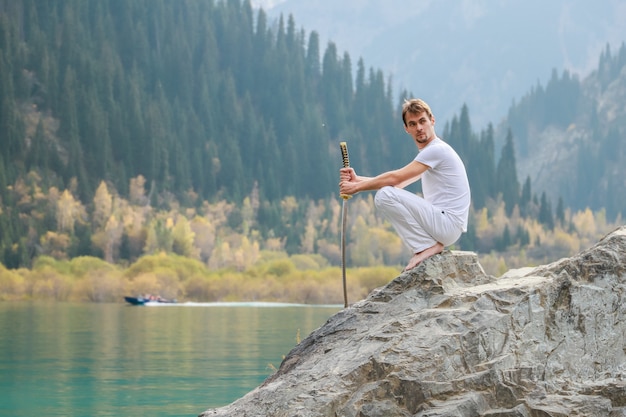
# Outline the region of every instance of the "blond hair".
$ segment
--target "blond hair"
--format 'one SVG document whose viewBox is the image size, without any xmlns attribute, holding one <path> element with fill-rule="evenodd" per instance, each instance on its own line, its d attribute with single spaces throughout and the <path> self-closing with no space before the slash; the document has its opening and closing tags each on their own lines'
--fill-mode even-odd
<svg viewBox="0 0 626 417">
<path fill-rule="evenodd" d="M 402 115 L 403 121 L 406 127 L 406 114 L 408 113 L 415 114 L 419 114 L 423 112 L 427 112 L 426 113 L 431 120 L 433 116 L 430 106 L 426 102 L 421 99 L 405 99 L 402 109 Z"/>
</svg>

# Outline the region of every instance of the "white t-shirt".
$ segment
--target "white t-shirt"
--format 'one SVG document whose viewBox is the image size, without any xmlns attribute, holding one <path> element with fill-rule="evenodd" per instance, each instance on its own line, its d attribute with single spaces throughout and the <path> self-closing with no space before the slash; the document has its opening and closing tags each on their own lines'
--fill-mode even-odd
<svg viewBox="0 0 626 417">
<path fill-rule="evenodd" d="M 462 228 L 465 233 L 467 229 L 469 210 L 471 199 L 469 183 L 464 165 L 461 159 L 451 146 L 437 137 L 421 150 L 414 160 L 430 167 L 421 177 L 424 199 L 451 216 Z"/>
</svg>

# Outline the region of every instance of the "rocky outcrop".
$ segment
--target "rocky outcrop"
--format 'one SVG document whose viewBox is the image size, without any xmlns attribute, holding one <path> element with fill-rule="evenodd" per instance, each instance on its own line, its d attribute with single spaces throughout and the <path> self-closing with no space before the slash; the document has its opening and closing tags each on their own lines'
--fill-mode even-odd
<svg viewBox="0 0 626 417">
<path fill-rule="evenodd" d="M 497 279 L 485 274 L 474 253 L 453 251 L 434 256 L 410 272 L 401 275 L 363 300 L 339 312 L 295 347 L 284 360 L 278 371 L 257 388 L 230 405 L 204 412 L 202 416 L 349 417 L 462 416 L 520 417 L 541 416 L 626 416 L 625 349 L 626 327 L 626 228 L 619 228 L 587 251 L 548 265 L 511 271 Z"/>
</svg>

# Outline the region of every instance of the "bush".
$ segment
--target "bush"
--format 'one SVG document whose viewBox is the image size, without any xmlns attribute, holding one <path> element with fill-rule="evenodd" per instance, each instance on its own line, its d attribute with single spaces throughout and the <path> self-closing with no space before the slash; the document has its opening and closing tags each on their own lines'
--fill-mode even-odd
<svg viewBox="0 0 626 417">
<path fill-rule="evenodd" d="M 58 260 L 49 256 L 43 255 L 38 257 L 37 257 L 33 263 L 32 271 L 38 271 L 48 269 L 67 276 L 71 274 L 71 266 L 69 261 L 65 260 Z"/>
<path fill-rule="evenodd" d="M 31 274 L 32 279 L 30 289 L 30 294 L 33 299 L 49 299 L 57 301 L 68 301 L 72 290 L 71 278 L 67 275 L 63 275 L 49 266 L 44 267 L 39 269 Z"/>
<path fill-rule="evenodd" d="M 78 301 L 105 302 L 112 302 L 121 301 L 124 295 L 125 288 L 126 284 L 122 277 L 120 272 L 116 270 L 108 271 L 101 269 L 85 273 L 84 277 L 77 282 L 74 287 L 73 298 Z"/>
<path fill-rule="evenodd" d="M 118 271 L 118 267 L 105 261 L 102 259 L 90 256 L 80 256 L 82 257 L 73 258 L 69 264 L 71 272 L 75 277 L 80 278 L 91 275 L 96 271 L 106 273 L 114 274 Z"/>
<path fill-rule="evenodd" d="M 263 271 L 268 275 L 272 275 L 278 277 L 286 277 L 297 269 L 294 264 L 290 259 L 281 259 L 270 262 L 264 266 Z"/>
<path fill-rule="evenodd" d="M 142 274 L 159 270 L 169 270 L 171 274 L 175 275 L 179 281 L 183 281 L 187 277 L 195 275 L 205 275 L 208 271 L 205 265 L 201 262 L 195 259 L 189 258 L 183 256 L 172 254 L 159 253 L 155 255 L 147 255 L 140 258 L 127 269 L 124 274 L 126 277 L 131 279 Z"/>
<path fill-rule="evenodd" d="M 400 274 L 399 268 L 391 267 L 379 266 L 377 267 L 361 268 L 350 270 L 360 284 L 363 290 L 364 296 L 366 296 L 375 289 L 385 285 Z"/>
<path fill-rule="evenodd" d="M 21 275 L 5 268 L 4 265 L 0 264 L 0 300 L 5 301 L 19 299 L 23 297 L 25 288 L 25 280 Z"/>
<path fill-rule="evenodd" d="M 322 256 L 318 254 L 298 254 L 290 256 L 290 258 L 297 270 L 318 270 L 329 266 L 328 260 Z"/>
<path fill-rule="evenodd" d="M 210 279 L 204 276 L 198 275 L 194 275 L 185 281 L 182 285 L 183 294 L 186 299 L 194 301 L 207 301 L 211 299 L 211 284 Z"/>
</svg>

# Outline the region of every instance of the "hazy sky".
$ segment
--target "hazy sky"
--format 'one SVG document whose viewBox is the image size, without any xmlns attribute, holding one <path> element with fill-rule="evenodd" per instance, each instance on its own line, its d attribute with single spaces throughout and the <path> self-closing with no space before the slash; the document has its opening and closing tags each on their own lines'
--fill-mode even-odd
<svg viewBox="0 0 626 417">
<path fill-rule="evenodd" d="M 285 3 L 285 0 L 252 0 L 251 3 L 254 8 L 262 7 L 266 10 L 267 10 L 281 3 Z"/>
</svg>

